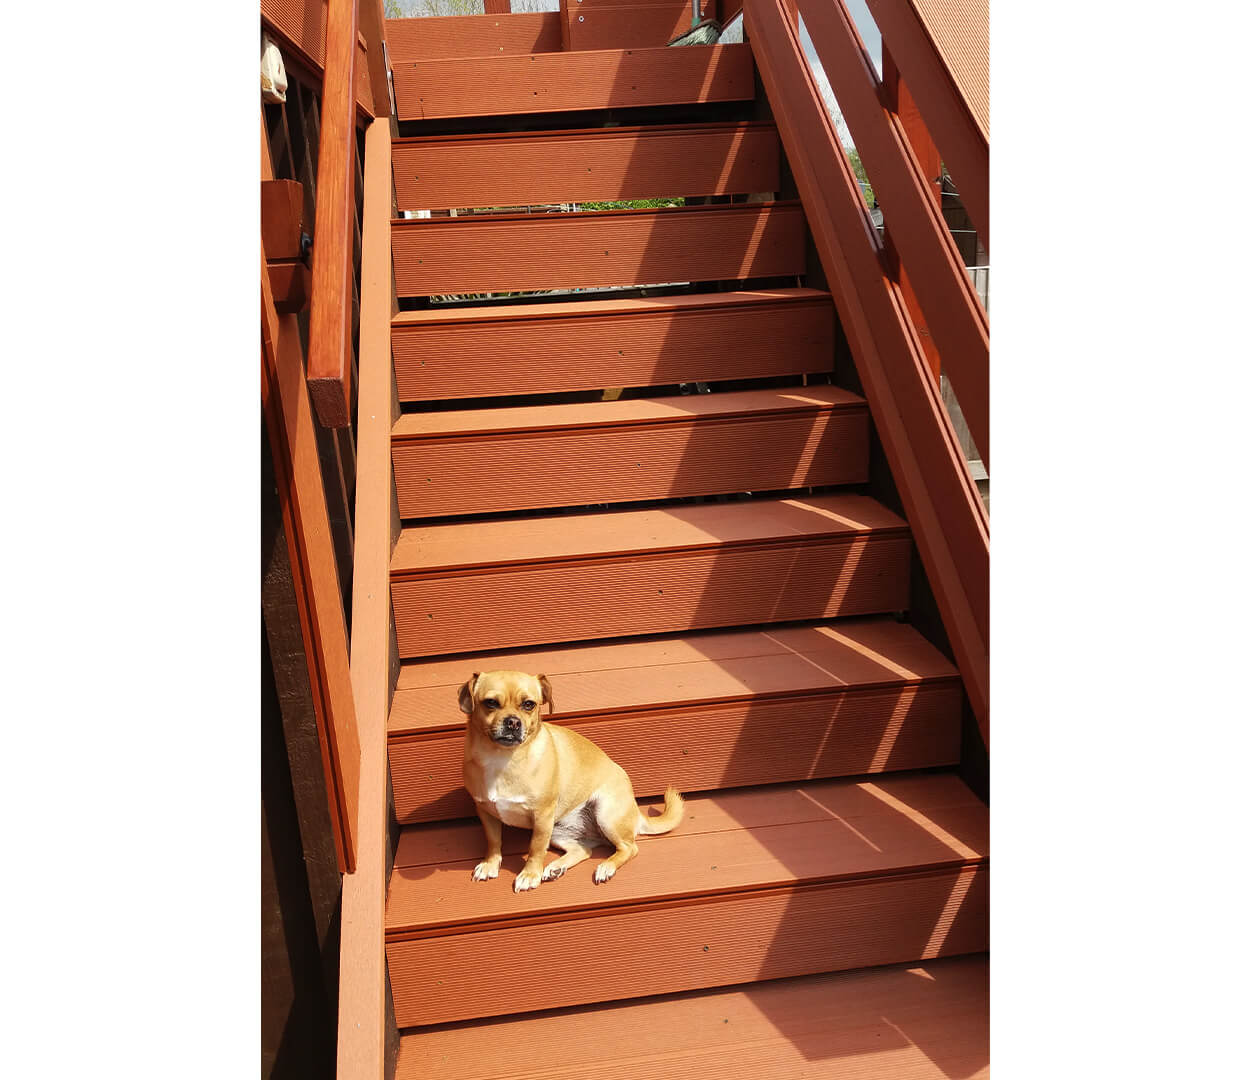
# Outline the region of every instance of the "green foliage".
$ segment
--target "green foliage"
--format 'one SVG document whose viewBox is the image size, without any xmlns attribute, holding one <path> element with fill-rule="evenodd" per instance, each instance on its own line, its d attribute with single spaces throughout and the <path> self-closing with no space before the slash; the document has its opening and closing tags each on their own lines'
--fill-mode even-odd
<svg viewBox="0 0 1250 1080">
<path fill-rule="evenodd" d="M 583 210 L 604 210 L 660 208 L 684 206 L 685 202 L 684 197 L 665 197 L 637 200 L 594 202 L 578 202 L 578 207 Z"/>
<path fill-rule="evenodd" d="M 870 208 L 874 206 L 876 201 L 874 193 L 860 158 L 858 150 L 851 147 L 847 152 L 848 158 Z"/>
</svg>

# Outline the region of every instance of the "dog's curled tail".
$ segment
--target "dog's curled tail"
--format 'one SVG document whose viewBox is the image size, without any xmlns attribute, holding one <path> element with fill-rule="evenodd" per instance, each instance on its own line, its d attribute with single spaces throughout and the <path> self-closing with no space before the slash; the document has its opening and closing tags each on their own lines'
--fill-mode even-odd
<svg viewBox="0 0 1250 1080">
<path fill-rule="evenodd" d="M 653 835 L 667 833 L 676 827 L 682 820 L 684 813 L 684 800 L 675 787 L 671 786 L 666 787 L 663 812 L 655 817 L 650 817 L 640 810 L 639 815 L 640 824 L 637 832 L 641 835 Z"/>
</svg>

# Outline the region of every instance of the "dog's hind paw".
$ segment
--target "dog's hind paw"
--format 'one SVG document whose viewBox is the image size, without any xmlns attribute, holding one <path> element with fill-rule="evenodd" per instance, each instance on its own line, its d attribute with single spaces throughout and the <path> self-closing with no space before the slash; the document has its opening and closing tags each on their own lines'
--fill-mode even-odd
<svg viewBox="0 0 1250 1080">
<path fill-rule="evenodd" d="M 558 865 L 558 862 L 554 862 L 545 868 L 540 879 L 545 882 L 559 878 L 565 873 L 566 867 Z"/>
<path fill-rule="evenodd" d="M 495 862 L 484 861 L 476 865 L 472 873 L 472 879 L 475 881 L 482 881 L 497 878 L 499 871 L 499 864 Z"/>
<path fill-rule="evenodd" d="M 597 866 L 594 873 L 593 879 L 596 884 L 601 884 L 606 882 L 614 876 L 616 869 L 610 862 L 606 861 Z"/>
</svg>

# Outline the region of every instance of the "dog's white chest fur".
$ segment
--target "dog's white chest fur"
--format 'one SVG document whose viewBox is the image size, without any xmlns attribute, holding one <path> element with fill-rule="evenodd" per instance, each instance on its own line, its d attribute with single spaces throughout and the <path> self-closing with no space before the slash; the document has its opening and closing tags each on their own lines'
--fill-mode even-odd
<svg viewBox="0 0 1250 1080">
<path fill-rule="evenodd" d="M 533 826 L 532 812 L 523 793 L 512 788 L 505 773 L 508 759 L 502 756 L 499 761 L 488 760 L 482 764 L 482 793 L 480 800 L 490 804 L 501 821 L 512 826 L 526 828 Z"/>
</svg>

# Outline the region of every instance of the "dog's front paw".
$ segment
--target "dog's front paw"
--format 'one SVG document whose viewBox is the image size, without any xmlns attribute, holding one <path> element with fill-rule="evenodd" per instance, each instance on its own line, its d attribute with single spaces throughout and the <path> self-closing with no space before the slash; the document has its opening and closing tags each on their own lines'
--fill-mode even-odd
<svg viewBox="0 0 1250 1080">
<path fill-rule="evenodd" d="M 593 879 L 596 884 L 601 884 L 606 882 L 614 876 L 616 869 L 609 861 L 605 861 L 597 866 L 593 875 Z"/>
<path fill-rule="evenodd" d="M 499 861 L 486 860 L 476 865 L 472 874 L 473 881 L 482 881 L 497 878 L 499 871 Z"/>
<path fill-rule="evenodd" d="M 537 870 L 532 870 L 527 867 L 519 873 L 514 883 L 514 892 L 518 893 L 538 888 L 542 878 Z"/>
</svg>

